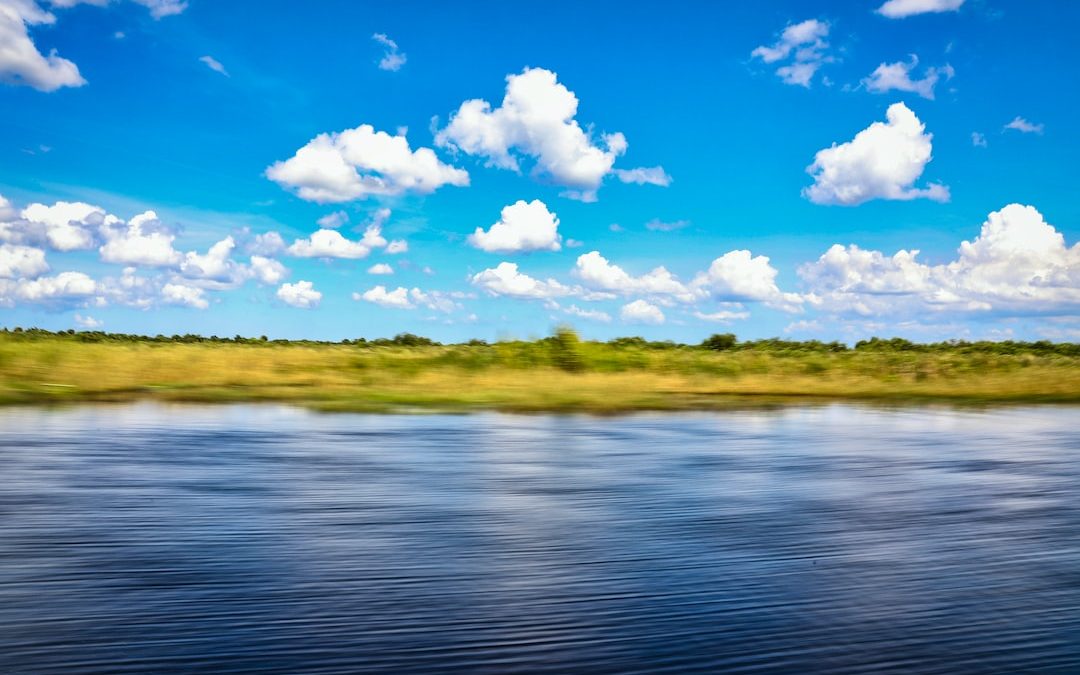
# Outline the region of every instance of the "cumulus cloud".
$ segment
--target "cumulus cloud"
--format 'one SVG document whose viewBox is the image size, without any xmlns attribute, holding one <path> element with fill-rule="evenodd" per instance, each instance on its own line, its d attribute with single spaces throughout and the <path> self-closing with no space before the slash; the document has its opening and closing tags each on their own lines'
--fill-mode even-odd
<svg viewBox="0 0 1080 675">
<path fill-rule="evenodd" d="M 381 236 L 379 227 L 374 225 L 368 227 L 362 240 L 358 242 L 345 238 L 338 230 L 320 229 L 306 239 L 298 239 L 286 250 L 289 254 L 297 257 L 314 258 L 334 258 L 357 259 L 366 257 L 373 248 L 385 246 L 387 242 Z"/>
<path fill-rule="evenodd" d="M 37 248 L 3 243 L 0 247 L 0 278 L 14 279 L 25 278 L 35 278 L 48 271 L 49 267 L 46 261 L 44 251 Z"/>
<path fill-rule="evenodd" d="M 353 300 L 364 301 L 388 308 L 411 310 L 421 307 L 445 313 L 450 313 L 463 307 L 454 297 L 462 297 L 462 294 L 455 294 L 438 291 L 424 291 L 418 288 L 408 289 L 404 287 L 399 287 L 393 290 L 388 290 L 384 285 L 378 285 L 363 293 L 353 293 Z"/>
<path fill-rule="evenodd" d="M 735 250 L 727 253 L 713 261 L 707 270 L 698 274 L 690 285 L 696 290 L 702 292 L 715 299 L 728 302 L 751 301 L 761 302 L 774 308 L 789 312 L 800 311 L 802 300 L 798 294 L 781 292 L 776 283 L 777 270 L 771 266 L 769 258 L 763 255 L 753 256 L 749 250 Z"/>
<path fill-rule="evenodd" d="M 80 202 L 68 202 L 58 201 L 51 206 L 41 203 L 34 203 L 21 210 L 22 221 L 11 222 L 0 226 L 0 237 L 27 243 L 41 243 L 59 251 L 90 249 L 95 245 L 99 228 L 111 226 L 121 221 L 114 216 L 110 216 L 100 207 Z"/>
<path fill-rule="evenodd" d="M 199 61 L 205 64 L 210 69 L 227 77 L 231 77 L 225 68 L 219 61 L 208 55 L 204 55 L 199 58 Z"/>
<path fill-rule="evenodd" d="M 185 253 L 179 267 L 181 274 L 190 279 L 197 280 L 210 287 L 222 289 L 235 287 L 243 283 L 252 274 L 248 268 L 232 259 L 231 255 L 237 244 L 231 235 L 212 245 L 204 255 L 194 251 Z"/>
<path fill-rule="evenodd" d="M 692 302 L 695 297 L 694 293 L 663 266 L 658 267 L 645 274 L 636 277 L 631 275 L 619 266 L 611 263 L 597 251 L 592 251 L 578 257 L 572 274 L 581 280 L 585 286 L 593 290 L 610 292 L 619 295 L 635 295 L 668 296 L 683 302 Z"/>
<path fill-rule="evenodd" d="M 857 134 L 853 140 L 821 150 L 815 156 L 815 161 L 806 169 L 814 178 L 814 185 L 804 188 L 802 195 L 814 203 L 853 206 L 874 199 L 903 200 L 926 198 L 936 201 L 949 201 L 949 189 L 942 184 L 932 183 L 924 188 L 915 188 L 914 184 L 932 157 L 932 134 L 925 132 L 925 126 L 903 102 L 888 106 L 885 123 L 875 122 Z"/>
<path fill-rule="evenodd" d="M 915 93 L 922 97 L 930 100 L 934 100 L 934 88 L 943 75 L 947 81 L 956 74 L 952 66 L 947 64 L 940 68 L 933 67 L 925 68 L 922 79 L 914 79 L 910 76 L 919 63 L 917 55 L 912 54 L 909 62 L 882 63 L 866 78 L 862 79 L 862 83 L 871 93 L 885 93 L 894 90 Z"/>
<path fill-rule="evenodd" d="M 161 295 L 162 299 L 166 304 L 170 304 L 190 307 L 198 309 L 205 309 L 209 306 L 209 302 L 206 297 L 204 289 L 194 286 L 181 283 L 165 283 L 161 289 Z"/>
<path fill-rule="evenodd" d="M 408 243 L 404 240 L 391 240 L 386 248 L 386 254 L 400 254 L 408 251 Z"/>
<path fill-rule="evenodd" d="M 478 227 L 468 238 L 470 245 L 488 252 L 521 252 L 542 250 L 559 251 L 561 238 L 557 231 L 559 220 L 542 201 L 536 199 L 531 202 L 519 201 L 502 209 L 500 220 L 493 224 L 487 232 Z"/>
<path fill-rule="evenodd" d="M 524 299 L 546 299 L 564 296 L 574 293 L 574 289 L 566 286 L 553 279 L 542 280 L 534 278 L 520 272 L 516 263 L 502 262 L 497 267 L 487 269 L 470 277 L 470 282 L 493 296 L 506 296 Z"/>
<path fill-rule="evenodd" d="M 369 302 L 383 307 L 403 309 L 412 309 L 415 307 L 409 299 L 409 293 L 407 288 L 399 287 L 389 292 L 384 285 L 378 285 L 361 294 L 354 294 L 354 299 Z"/>
<path fill-rule="evenodd" d="M 939 13 L 957 11 L 964 4 L 965 0 L 888 0 L 876 10 L 877 13 L 888 18 L 895 19 L 927 13 Z"/>
<path fill-rule="evenodd" d="M 134 217 L 124 224 L 118 219 L 101 230 L 107 242 L 99 250 L 102 260 L 113 263 L 132 265 L 162 266 L 174 266 L 179 264 L 184 257 L 173 246 L 175 236 L 163 225 L 154 211 L 149 210 Z"/>
<path fill-rule="evenodd" d="M 381 33 L 376 33 L 372 35 L 372 39 L 385 48 L 383 56 L 377 66 L 382 70 L 396 72 L 406 63 L 407 57 L 405 53 L 399 51 L 397 43 L 386 35 Z"/>
<path fill-rule="evenodd" d="M 985 135 L 979 132 L 972 132 L 971 137 L 972 145 L 975 147 L 987 147 L 988 143 Z"/>
<path fill-rule="evenodd" d="M 4 0 L 0 5 L 0 46 L 0 81 L 10 84 L 26 85 L 43 92 L 51 92 L 63 87 L 77 87 L 87 84 L 75 63 L 58 55 L 55 49 L 45 56 L 37 48 L 29 34 L 28 26 L 51 25 L 56 22 L 56 16 L 44 10 L 33 0 Z"/>
<path fill-rule="evenodd" d="M 830 25 L 826 22 L 815 19 L 809 19 L 799 23 L 788 25 L 773 45 L 763 45 L 756 48 L 751 52 L 751 56 L 769 64 L 788 61 L 776 69 L 776 74 L 787 84 L 809 87 L 814 76 L 821 66 L 834 60 L 825 53 L 829 45 L 824 39 L 828 37 Z"/>
<path fill-rule="evenodd" d="M 816 261 L 800 267 L 799 274 L 810 289 L 813 301 L 821 310 L 865 316 L 915 314 L 930 312 L 952 312 L 994 313 L 1002 315 L 1073 314 L 1080 310 L 1080 243 L 1067 248 L 1063 235 L 1047 222 L 1034 207 L 1012 204 L 990 214 L 976 239 L 961 243 L 956 260 L 940 265 L 928 265 L 917 260 L 918 250 L 902 250 L 891 256 L 850 246 L 834 245 Z"/>
<path fill-rule="evenodd" d="M 579 102 L 575 94 L 559 82 L 554 72 L 540 68 L 526 68 L 522 73 L 506 76 L 507 85 L 501 106 L 494 109 L 488 101 L 477 99 L 465 101 L 451 117 L 448 125 L 436 134 L 436 144 L 485 158 L 488 165 L 520 172 L 523 156 L 535 160 L 531 172 L 534 177 L 567 188 L 566 196 L 592 202 L 604 178 L 613 171 L 614 161 L 628 149 L 626 137 L 620 133 L 602 134 L 598 140 L 575 119 Z M 662 184 L 666 176 L 661 167 L 628 170 L 623 181 Z"/>
<path fill-rule="evenodd" d="M 318 306 L 322 298 L 322 293 L 314 289 L 312 282 L 300 280 L 295 283 L 285 283 L 280 286 L 276 294 L 281 301 L 291 306 L 304 309 L 310 309 Z"/>
<path fill-rule="evenodd" d="M 57 23 L 56 15 L 43 9 L 36 0 L 1 0 L 0 6 L 0 82 L 17 85 L 25 85 L 44 92 L 51 92 L 64 87 L 78 87 L 87 84 L 75 63 L 58 55 L 55 48 L 46 55 L 41 53 L 29 35 L 29 26 L 49 26 Z M 179 0 L 132 0 L 138 4 L 147 7 L 155 18 L 180 13 L 187 7 L 186 2 Z M 68 8 L 80 4 L 105 6 L 110 0 L 52 0 L 48 3 L 54 8 Z"/>
<path fill-rule="evenodd" d="M 388 264 L 384 263 L 380 263 L 373 265 L 367 269 L 367 274 L 378 275 L 392 275 L 394 272 L 393 268 Z"/>
<path fill-rule="evenodd" d="M 644 300 L 639 299 L 625 305 L 621 308 L 620 315 L 623 321 L 634 323 L 639 323 L 659 325 L 664 323 L 666 319 L 662 311 L 656 306 Z"/>
<path fill-rule="evenodd" d="M 264 285 L 276 285 L 289 275 L 289 271 L 281 262 L 271 258 L 257 255 L 251 255 L 249 266 L 252 277 Z"/>
<path fill-rule="evenodd" d="M 53 276 L 43 276 L 32 279 L 0 279 L 0 306 L 11 307 L 18 303 L 31 303 L 57 307 L 62 306 L 86 304 L 98 289 L 97 283 L 85 273 L 66 271 Z"/>
<path fill-rule="evenodd" d="M 273 164 L 266 171 L 266 176 L 288 190 L 293 190 L 302 199 L 319 203 L 339 203 L 375 196 L 396 196 L 406 193 L 429 194 L 444 185 L 464 186 L 470 184 L 467 172 L 441 162 L 430 148 L 411 149 L 404 134 L 390 135 L 366 124 L 338 133 L 324 133 L 317 136 L 297 151 L 293 157 Z"/>
<path fill-rule="evenodd" d="M 1028 133 L 1043 134 L 1045 125 L 1032 123 L 1018 115 L 1016 118 L 1002 127 L 1006 130 L 1015 130 L 1024 133 Z"/>
</svg>

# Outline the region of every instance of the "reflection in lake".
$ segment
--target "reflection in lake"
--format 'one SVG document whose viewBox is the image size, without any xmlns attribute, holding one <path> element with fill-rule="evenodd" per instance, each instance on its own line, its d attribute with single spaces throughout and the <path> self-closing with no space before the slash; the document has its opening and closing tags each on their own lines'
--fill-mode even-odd
<svg viewBox="0 0 1080 675">
<path fill-rule="evenodd" d="M 326 415 L 272 406 L 193 407 L 135 406 L 0 410 L 0 673 L 147 672 L 579 671 L 936 672 L 1080 672 L 1080 443 L 1077 408 L 877 410 L 839 405 L 774 411 L 615 417 Z"/>
</svg>

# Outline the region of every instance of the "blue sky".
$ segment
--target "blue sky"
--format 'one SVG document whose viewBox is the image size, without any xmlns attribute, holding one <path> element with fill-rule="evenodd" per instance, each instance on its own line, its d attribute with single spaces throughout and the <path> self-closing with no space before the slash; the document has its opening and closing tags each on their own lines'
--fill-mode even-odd
<svg viewBox="0 0 1080 675">
<path fill-rule="evenodd" d="M 1079 149 L 1075 39 L 1080 10 L 1074 3 L 938 0 L 740 3 L 499 3 L 211 2 L 207 0 L 0 0 L 0 112 L 0 324 L 62 329 L 97 326 L 112 332 L 234 334 L 337 339 L 411 331 L 444 340 L 539 336 L 564 322 L 597 339 L 629 334 L 694 342 L 713 332 L 851 341 L 873 334 L 927 340 L 963 338 L 1076 340 L 1080 335 L 1080 211 L 1074 166 Z"/>
</svg>

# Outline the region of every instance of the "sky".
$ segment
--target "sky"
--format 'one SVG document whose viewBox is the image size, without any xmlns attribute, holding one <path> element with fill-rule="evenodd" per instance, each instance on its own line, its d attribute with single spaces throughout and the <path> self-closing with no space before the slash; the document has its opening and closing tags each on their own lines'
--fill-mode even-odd
<svg viewBox="0 0 1080 675">
<path fill-rule="evenodd" d="M 444 341 L 538 337 L 566 323 L 593 340 L 631 335 L 695 343 L 713 333 L 853 342 L 874 335 L 929 341 L 949 339 L 1080 340 L 1080 206 L 1076 162 L 1080 155 L 1078 3 L 994 0 L 887 0 L 636 3 L 400 3 L 171 0 L 0 0 L 0 325 L 169 335 L 190 333 L 340 340 L 412 332 Z"/>
</svg>

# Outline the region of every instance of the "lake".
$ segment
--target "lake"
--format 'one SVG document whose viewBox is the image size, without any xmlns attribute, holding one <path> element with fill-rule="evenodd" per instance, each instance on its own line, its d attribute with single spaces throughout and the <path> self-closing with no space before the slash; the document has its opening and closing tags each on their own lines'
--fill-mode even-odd
<svg viewBox="0 0 1080 675">
<path fill-rule="evenodd" d="M 324 415 L 295 408 L 253 405 L 216 407 L 141 405 L 0 409 L 0 673 L 155 672 L 275 673 L 440 672 L 743 672 L 1078 673 L 1080 665 L 1080 408 L 1023 407 L 980 410 L 833 405 L 760 411 L 599 417 L 544 415 Z"/>
</svg>

